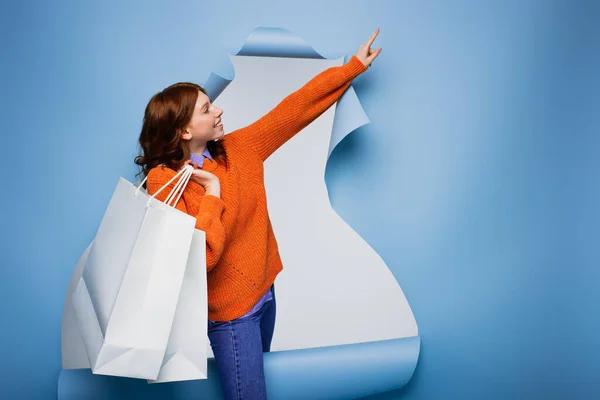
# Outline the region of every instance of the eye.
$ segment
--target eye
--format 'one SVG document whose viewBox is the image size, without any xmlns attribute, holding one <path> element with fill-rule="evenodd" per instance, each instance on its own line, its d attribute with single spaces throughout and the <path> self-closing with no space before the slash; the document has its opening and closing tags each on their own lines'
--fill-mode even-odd
<svg viewBox="0 0 600 400">
<path fill-rule="evenodd" d="M 204 112 L 204 113 L 208 113 L 208 112 L 210 108 L 210 106 L 206 107 L 206 108 Z"/>
</svg>

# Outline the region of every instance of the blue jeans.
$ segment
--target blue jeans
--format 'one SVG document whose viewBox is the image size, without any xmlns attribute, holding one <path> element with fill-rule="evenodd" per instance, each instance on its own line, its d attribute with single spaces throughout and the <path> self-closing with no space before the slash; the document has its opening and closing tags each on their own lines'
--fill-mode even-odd
<svg viewBox="0 0 600 400">
<path fill-rule="evenodd" d="M 243 318 L 225 322 L 208 321 L 208 335 L 214 355 L 223 392 L 227 400 L 257 400 L 266 399 L 266 390 L 263 361 L 263 352 L 269 352 L 275 324 L 276 306 L 274 287 L 272 286 L 273 299 L 268 301 L 256 312 Z"/>
</svg>

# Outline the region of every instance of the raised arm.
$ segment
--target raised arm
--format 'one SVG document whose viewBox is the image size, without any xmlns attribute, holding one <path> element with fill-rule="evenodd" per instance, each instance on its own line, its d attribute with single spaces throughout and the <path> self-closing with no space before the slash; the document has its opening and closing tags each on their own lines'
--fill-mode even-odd
<svg viewBox="0 0 600 400">
<path fill-rule="evenodd" d="M 242 143 L 255 151 L 263 161 L 282 145 L 323 113 L 341 97 L 344 92 L 350 85 L 352 80 L 367 68 L 354 55 L 351 60 L 343 66 L 330 68 L 322 72 L 313 78 L 301 88 L 286 97 L 273 109 L 254 123 L 232 133 Z"/>
<path fill-rule="evenodd" d="M 370 47 L 378 33 L 378 29 L 347 63 L 342 66 L 329 68 L 313 78 L 301 88 L 285 98 L 272 110 L 255 122 L 232 133 L 238 141 L 256 152 L 260 157 L 264 161 L 281 146 L 322 114 L 341 97 L 351 84 L 352 80 L 366 70 L 369 65 L 378 55 L 381 49 L 373 50 Z"/>
<path fill-rule="evenodd" d="M 212 195 L 207 195 L 203 187 L 195 182 L 190 181 L 185 190 L 182 197 L 177 203 L 176 208 L 196 218 L 195 228 L 206 232 L 206 253 L 207 271 L 209 271 L 216 265 L 220 258 L 223 251 L 226 238 L 225 229 L 221 220 L 222 215 L 224 208 L 224 204 L 223 200 Z M 173 170 L 165 167 L 155 167 L 148 173 L 147 190 L 150 195 L 154 194 L 172 178 L 177 173 Z M 168 186 L 155 197 L 159 200 L 164 202 L 169 193 L 173 190 L 176 182 L 173 182 Z M 190 199 L 199 199 L 199 202 Z"/>
</svg>

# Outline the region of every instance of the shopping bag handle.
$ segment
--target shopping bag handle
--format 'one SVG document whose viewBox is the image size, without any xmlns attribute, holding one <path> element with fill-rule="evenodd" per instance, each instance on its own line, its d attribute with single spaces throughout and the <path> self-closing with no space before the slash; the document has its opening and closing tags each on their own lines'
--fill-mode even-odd
<svg viewBox="0 0 600 400">
<path fill-rule="evenodd" d="M 156 192 L 152 195 L 148 201 L 148 205 L 153 197 L 154 198 L 162 191 L 172 183 L 175 179 L 179 178 L 179 179 L 172 191 L 169 194 L 165 201 L 167 205 L 175 207 L 180 198 L 192 175 L 193 171 L 193 167 L 188 164 L 183 168 L 178 171 L 171 179 Z M 149 177 L 147 175 L 137 188 L 135 193 L 136 197 Z M 180 193 L 179 194 L 176 199 L 174 197 L 176 193 Z M 174 202 L 172 205 L 170 204 L 172 200 L 176 200 Z"/>
<path fill-rule="evenodd" d="M 187 185 L 193 173 L 193 167 L 187 165 L 192 168 L 186 168 L 186 169 L 177 183 L 165 201 L 166 204 L 171 206 L 175 208 Z M 177 198 L 175 200 L 175 196 L 178 192 Z"/>
</svg>

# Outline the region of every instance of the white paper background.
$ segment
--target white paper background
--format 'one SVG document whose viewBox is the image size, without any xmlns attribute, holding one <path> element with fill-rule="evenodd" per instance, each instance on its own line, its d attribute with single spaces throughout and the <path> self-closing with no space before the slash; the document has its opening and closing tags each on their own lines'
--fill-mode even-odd
<svg viewBox="0 0 600 400">
<path fill-rule="evenodd" d="M 391 272 L 376 252 L 347 224 L 335 212 L 330 205 L 324 178 L 335 108 L 335 105 L 278 150 L 265 162 L 265 180 L 270 215 L 284 265 L 284 269 L 275 282 L 277 305 L 276 327 L 272 345 L 272 351 L 338 345 L 414 336 L 418 335 L 417 325 L 407 300 Z M 286 97 L 324 69 L 343 64 L 343 59 L 333 60 L 230 56 L 235 70 L 235 78 L 214 103 L 224 110 L 223 120 L 226 131 L 230 132 L 254 122 Z"/>
</svg>

